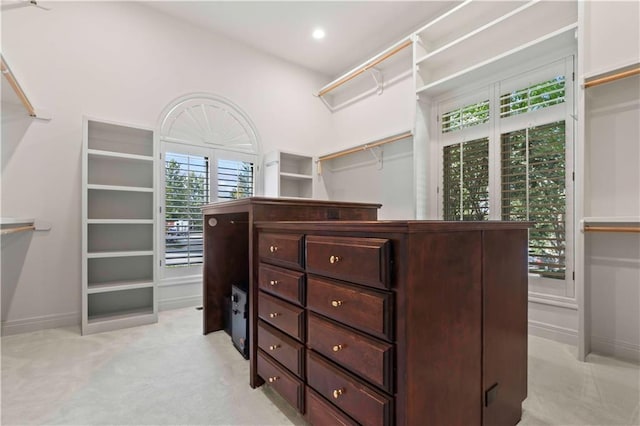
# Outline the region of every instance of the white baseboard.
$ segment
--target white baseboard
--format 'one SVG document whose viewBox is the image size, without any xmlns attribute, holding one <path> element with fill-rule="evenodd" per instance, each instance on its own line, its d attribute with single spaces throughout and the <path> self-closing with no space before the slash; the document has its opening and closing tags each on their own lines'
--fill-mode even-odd
<svg viewBox="0 0 640 426">
<path fill-rule="evenodd" d="M 640 345 L 596 336 L 591 336 L 591 352 L 614 357 L 619 359 L 623 359 L 635 362 L 640 362 Z"/>
<path fill-rule="evenodd" d="M 191 307 L 202 306 L 202 296 L 197 295 L 195 296 L 187 296 L 183 297 L 169 298 L 162 300 L 158 300 L 158 310 L 161 311 Z"/>
<path fill-rule="evenodd" d="M 71 326 L 79 326 L 81 322 L 81 316 L 80 312 L 72 312 L 72 313 L 48 315 L 16 320 L 2 321 L 1 330 L 1 334 L 4 336 L 30 332 L 47 329 Z"/>
<path fill-rule="evenodd" d="M 528 323 L 528 333 L 532 335 L 553 340 L 558 342 L 576 346 L 577 344 L 577 330 L 571 329 L 537 321 L 529 320 Z"/>
</svg>

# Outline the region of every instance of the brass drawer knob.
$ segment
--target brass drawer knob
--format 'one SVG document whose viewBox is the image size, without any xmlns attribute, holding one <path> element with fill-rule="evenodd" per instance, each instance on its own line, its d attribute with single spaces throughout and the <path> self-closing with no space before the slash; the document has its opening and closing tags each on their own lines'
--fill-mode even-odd
<svg viewBox="0 0 640 426">
<path fill-rule="evenodd" d="M 281 315 L 280 313 L 274 312 L 275 313 L 270 313 L 269 316 L 271 318 L 275 318 Z"/>
<path fill-rule="evenodd" d="M 342 259 L 338 256 L 331 255 L 333 256 L 330 256 L 329 260 L 331 264 L 334 264 L 340 261 Z"/>
<path fill-rule="evenodd" d="M 277 252 L 278 248 L 277 246 L 272 245 L 269 247 L 269 251 L 272 253 L 273 253 Z"/>
<path fill-rule="evenodd" d="M 274 377 L 269 377 L 268 380 L 269 383 L 272 383 L 278 380 L 280 378 L 277 376 L 272 376 Z"/>
<path fill-rule="evenodd" d="M 281 346 L 278 344 L 274 345 L 270 345 L 269 347 L 269 350 L 273 351 L 279 348 Z"/>
<path fill-rule="evenodd" d="M 345 393 L 345 390 L 342 388 L 340 388 L 333 391 L 333 397 L 334 399 L 338 399 L 339 397 Z"/>
<path fill-rule="evenodd" d="M 272 286 L 274 286 L 278 284 L 278 281 L 276 280 L 270 280 L 269 284 Z"/>
<path fill-rule="evenodd" d="M 333 351 L 336 352 L 337 352 L 343 349 L 345 347 L 341 344 L 337 344 L 339 345 L 334 345 L 332 348 Z"/>
<path fill-rule="evenodd" d="M 332 300 L 331 302 L 331 306 L 334 307 L 338 307 L 342 305 L 344 303 L 340 300 Z"/>
</svg>

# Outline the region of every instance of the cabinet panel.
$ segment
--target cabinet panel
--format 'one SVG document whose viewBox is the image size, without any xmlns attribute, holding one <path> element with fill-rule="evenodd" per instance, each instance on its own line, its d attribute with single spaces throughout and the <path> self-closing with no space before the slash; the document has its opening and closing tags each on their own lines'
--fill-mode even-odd
<svg viewBox="0 0 640 426">
<path fill-rule="evenodd" d="M 303 236 L 294 234 L 261 234 L 259 238 L 259 255 L 261 260 L 296 268 L 301 268 L 303 264 Z"/>
<path fill-rule="evenodd" d="M 393 339 L 393 329 L 392 325 L 394 312 L 393 307 L 393 294 L 372 290 L 310 275 L 307 280 L 307 306 L 311 310 L 347 325 L 385 339 L 389 340 Z"/>
<path fill-rule="evenodd" d="M 345 371 L 336 367 L 312 351 L 307 351 L 307 380 L 309 385 L 321 395 L 326 398 L 360 423 L 364 425 L 392 425 L 393 400 L 387 396 L 373 389 Z"/>
<path fill-rule="evenodd" d="M 393 386 L 394 346 L 389 343 L 377 340 L 322 318 L 314 314 L 309 314 L 308 319 L 307 343 L 309 348 L 318 352 L 347 369 L 357 374 L 392 394 Z"/>
<path fill-rule="evenodd" d="M 303 305 L 305 300 L 304 293 L 304 287 L 305 277 L 304 273 L 297 271 L 293 271 L 264 264 L 260 264 L 258 280 L 259 282 L 259 288 L 264 291 L 273 294 L 297 304 Z"/>
<path fill-rule="evenodd" d="M 261 321 L 258 321 L 258 346 L 266 353 L 267 353 L 299 377 L 304 377 L 304 346 L 272 327 Z"/>
<path fill-rule="evenodd" d="M 307 421 L 315 426 L 358 426 L 357 422 L 350 418 L 336 407 L 327 401 L 309 387 L 306 388 L 306 401 Z"/>
<path fill-rule="evenodd" d="M 260 291 L 259 298 L 259 302 L 258 315 L 260 318 L 299 340 L 304 340 L 305 329 L 304 328 L 305 313 L 303 309 Z"/>
<path fill-rule="evenodd" d="M 304 414 L 304 384 L 298 379 L 286 371 L 260 350 L 257 351 L 257 370 L 259 375 L 286 400 L 293 406 Z"/>
<path fill-rule="evenodd" d="M 390 270 L 388 266 L 390 257 L 390 242 L 385 239 L 369 238 L 308 236 L 306 243 L 306 265 L 309 272 L 375 287 L 388 288 L 390 284 Z"/>
</svg>

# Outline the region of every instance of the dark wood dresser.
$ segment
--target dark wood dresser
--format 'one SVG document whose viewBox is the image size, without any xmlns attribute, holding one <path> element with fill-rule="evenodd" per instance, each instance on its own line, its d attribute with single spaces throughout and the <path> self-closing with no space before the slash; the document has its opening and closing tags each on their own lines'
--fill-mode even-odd
<svg viewBox="0 0 640 426">
<path fill-rule="evenodd" d="M 203 207 L 204 229 L 203 305 L 204 310 L 203 323 L 203 334 L 223 329 L 223 311 L 224 299 L 231 295 L 232 284 L 244 283 L 249 284 L 254 280 L 253 273 L 258 268 L 257 251 L 257 240 L 254 227 L 254 221 L 273 221 L 282 220 L 293 221 L 328 220 L 332 221 L 351 220 L 376 220 L 380 204 L 326 201 L 322 200 L 252 197 L 235 200 L 213 203 Z M 257 306 L 257 287 L 250 287 L 249 302 L 249 313 L 252 317 Z M 257 329 L 250 322 L 250 347 L 255 340 Z M 255 348 L 250 348 L 250 353 L 255 353 Z M 251 387 L 258 385 L 252 381 Z"/>
<path fill-rule="evenodd" d="M 259 289 L 258 308 L 250 322 L 257 328 L 257 352 L 252 352 L 252 383 L 259 384 L 264 380 L 315 425 L 515 425 L 521 418 L 521 405 L 527 390 L 527 223 L 497 222 L 382 221 L 378 222 L 265 222 L 257 224 L 259 264 L 252 286 Z"/>
</svg>

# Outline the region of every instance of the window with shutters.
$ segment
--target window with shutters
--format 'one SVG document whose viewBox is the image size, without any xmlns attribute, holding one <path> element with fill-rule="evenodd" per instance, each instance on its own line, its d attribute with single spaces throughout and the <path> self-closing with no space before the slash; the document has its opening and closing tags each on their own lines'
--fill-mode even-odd
<svg viewBox="0 0 640 426">
<path fill-rule="evenodd" d="M 249 117 L 228 99 L 208 94 L 193 94 L 178 98 L 166 107 L 161 116 L 159 138 L 163 166 L 159 174 L 159 187 L 163 189 L 160 195 L 160 231 L 157 235 L 160 261 L 158 277 L 166 284 L 195 284 L 201 281 L 203 258 L 203 235 L 209 224 L 204 223 L 201 209 L 206 203 L 226 201 L 254 195 L 256 183 L 256 166 L 259 156 L 259 146 L 257 133 Z"/>
<path fill-rule="evenodd" d="M 439 102 L 441 159 L 440 211 L 444 220 L 517 220 L 534 222 L 529 232 L 529 269 L 531 290 L 573 297 L 573 285 L 567 272 L 572 265 L 572 225 L 571 221 L 572 189 L 571 173 L 572 163 L 573 122 L 569 119 L 573 112 L 573 84 L 568 83 L 573 72 L 573 56 L 508 79 L 497 81 L 474 94 L 467 94 L 465 98 L 447 100 Z M 486 93 L 490 94 L 488 101 L 474 102 L 472 98 L 482 99 Z"/>
<path fill-rule="evenodd" d="M 200 268 L 203 262 L 203 219 L 200 207 L 210 202 L 230 200 L 252 196 L 254 192 L 254 162 L 234 159 L 238 154 L 201 148 L 167 144 L 167 149 L 164 154 L 165 171 L 164 176 L 165 187 L 164 226 L 164 267 L 171 269 L 188 268 L 195 269 Z M 179 272 L 170 272 L 170 276 Z"/>
</svg>

